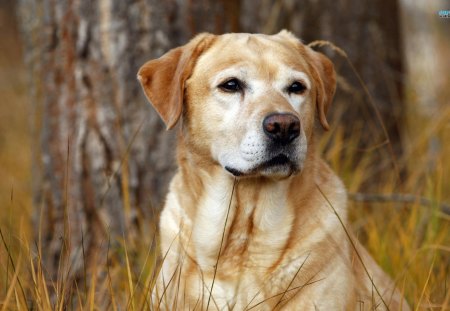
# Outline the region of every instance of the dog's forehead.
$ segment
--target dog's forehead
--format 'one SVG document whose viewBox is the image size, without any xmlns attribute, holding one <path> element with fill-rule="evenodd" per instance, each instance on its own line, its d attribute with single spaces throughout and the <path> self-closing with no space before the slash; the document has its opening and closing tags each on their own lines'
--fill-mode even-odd
<svg viewBox="0 0 450 311">
<path fill-rule="evenodd" d="M 218 36 L 211 47 L 202 55 L 198 61 L 198 65 L 202 68 L 207 68 L 210 73 L 214 71 L 219 71 L 238 63 L 245 63 L 250 66 L 265 67 L 269 70 L 274 71 L 278 70 L 281 64 L 287 67 L 300 71 L 308 71 L 307 58 L 307 54 L 303 45 L 294 37 L 281 34 L 273 35 L 236 33 Z"/>
</svg>

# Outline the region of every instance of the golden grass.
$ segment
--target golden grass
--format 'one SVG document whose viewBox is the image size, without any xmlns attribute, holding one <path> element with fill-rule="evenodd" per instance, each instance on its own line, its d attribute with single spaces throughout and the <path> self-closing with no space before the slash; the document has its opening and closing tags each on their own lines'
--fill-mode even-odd
<svg viewBox="0 0 450 311">
<path fill-rule="evenodd" d="M 102 302 L 108 301 L 107 309 L 118 310 L 130 309 L 135 310 L 149 309 L 151 302 L 150 292 L 154 282 L 157 250 L 155 236 L 141 237 L 139 241 L 126 239 L 113 244 L 107 266 L 99 265 L 96 269 L 107 274 L 107 278 L 97 279 L 95 272 L 91 278 L 78 283 L 73 299 L 64 296 L 64 276 L 60 277 L 55 284 L 45 279 L 45 272 L 40 263 L 40 255 L 30 238 L 31 226 L 31 153 L 30 149 L 31 137 L 28 125 L 29 113 L 26 100 L 25 71 L 17 57 L 19 50 L 10 50 L 18 43 L 8 36 L 0 47 L 0 91 L 2 98 L 0 105 L 0 168 L 2 174 L 0 180 L 0 310 L 23 310 L 27 309 L 48 310 L 80 309 L 93 310 L 104 309 Z M 444 104 L 438 115 L 426 117 L 416 111 L 413 102 L 409 102 L 405 132 L 406 141 L 404 158 L 396 160 L 399 167 L 405 170 L 406 176 L 399 188 L 393 169 L 386 169 L 382 176 L 383 182 L 376 181 L 375 192 L 388 194 L 401 192 L 422 196 L 431 200 L 432 206 L 423 206 L 418 203 L 384 202 L 361 203 L 349 201 L 353 229 L 376 260 L 396 281 L 414 310 L 450 310 L 450 216 L 440 210 L 441 203 L 450 201 L 450 107 Z M 370 152 L 362 154 L 358 150 L 359 135 L 357 130 L 353 138 L 343 140 L 343 128 L 337 127 L 322 138 L 320 146 L 328 146 L 324 156 L 338 175 L 342 177 L 350 192 L 364 192 L 360 185 L 370 183 L 371 170 L 375 151 L 387 147 L 382 145 Z M 48 286 L 56 288 L 57 297 L 50 297 Z M 358 166 L 354 168 L 355 157 L 361 157 Z M 67 300 L 72 300 L 73 304 L 67 305 Z M 450 94 L 442 93 L 443 99 Z"/>
<path fill-rule="evenodd" d="M 399 287 L 404 293 L 414 310 L 450 310 L 450 214 L 442 212 L 442 204 L 450 202 L 450 145 L 446 142 L 450 141 L 450 106 L 444 105 L 437 115 L 425 117 L 410 107 L 407 117 L 408 123 L 405 129 L 409 138 L 404 157 L 400 159 L 391 159 L 387 153 L 388 162 L 397 161 L 397 165 L 406 170 L 406 178 L 398 185 L 396 173 L 390 168 L 383 173 L 381 185 L 379 180 L 375 181 L 377 193 L 391 194 L 400 192 L 427 198 L 431 202 L 431 206 L 423 206 L 420 202 L 406 203 L 395 201 L 383 201 L 367 203 L 350 202 L 350 214 L 354 231 L 376 260 L 396 281 Z M 358 167 L 352 170 L 352 164 L 358 151 L 358 134 L 348 140 L 344 141 L 341 128 L 337 128 L 334 132 L 326 134 L 320 143 L 330 146 L 324 156 L 338 175 L 342 177 L 350 193 L 365 191 L 361 186 L 371 174 L 373 152 L 364 153 Z"/>
</svg>

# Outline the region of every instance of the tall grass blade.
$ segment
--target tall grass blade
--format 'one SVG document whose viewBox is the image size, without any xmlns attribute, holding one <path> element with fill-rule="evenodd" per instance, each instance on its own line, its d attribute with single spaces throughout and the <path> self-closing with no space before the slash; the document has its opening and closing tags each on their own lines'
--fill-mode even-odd
<svg viewBox="0 0 450 311">
<path fill-rule="evenodd" d="M 124 241 L 125 255 L 126 265 L 127 277 L 128 285 L 130 293 L 129 303 L 127 305 L 127 310 L 129 307 L 130 302 L 133 311 L 137 309 L 135 309 L 134 298 L 134 288 L 133 283 L 131 269 L 128 254 L 127 244 L 124 236 Z"/>
<path fill-rule="evenodd" d="M 276 305 L 275 304 L 274 310 L 283 300 L 283 299 L 295 280 L 298 274 L 308 259 L 310 255 L 310 252 L 297 270 L 290 282 L 286 289 L 283 293 L 283 294 L 280 298 Z"/>
<path fill-rule="evenodd" d="M 422 289 L 421 294 L 417 303 L 417 305 L 415 309 L 415 311 L 419 310 L 422 301 L 430 279 L 432 274 L 435 262 L 436 256 L 436 251 L 434 254 L 432 263 L 428 272 L 428 275 L 424 285 Z"/>
<path fill-rule="evenodd" d="M 18 278 L 19 270 L 15 270 L 14 273 L 14 274 L 10 281 L 9 287 L 7 291 L 6 295 L 2 302 L 2 307 L 1 311 L 4 311 L 12 309 L 13 308 L 9 307 L 9 301 L 11 298 L 11 297 L 15 292 L 16 283 L 18 282 Z"/>
<path fill-rule="evenodd" d="M 24 301 L 27 301 L 24 289 L 21 282 L 17 271 L 16 266 L 14 263 L 11 252 L 6 242 L 2 231 L 0 227 L 0 235 L 4 246 L 8 256 L 8 258 L 10 262 L 13 269 L 14 274 L 17 274 L 17 281 L 19 285 L 20 290 L 23 297 Z"/>
<path fill-rule="evenodd" d="M 225 235 L 226 227 L 228 222 L 229 212 L 230 210 L 233 197 L 235 188 L 237 182 L 236 178 L 234 178 L 233 185 L 228 208 L 225 220 L 224 227 L 222 233 L 221 241 L 217 258 L 214 270 L 213 278 L 206 308 L 206 311 L 207 311 L 209 307 L 214 285 L 218 267 L 219 261 L 221 254 Z"/>
<path fill-rule="evenodd" d="M 348 230 L 343 222 L 341 217 L 340 216 L 337 212 L 333 205 L 329 200 L 327 196 L 323 192 L 318 184 L 315 185 L 323 197 L 327 202 L 338 219 L 354 251 L 358 258 L 358 259 L 363 267 L 366 274 L 371 282 L 372 285 L 382 302 L 388 311 L 390 310 L 388 306 L 384 300 L 382 296 L 374 282 L 372 277 L 369 272 L 359 252 L 358 251 L 354 242 L 350 235 Z"/>
</svg>

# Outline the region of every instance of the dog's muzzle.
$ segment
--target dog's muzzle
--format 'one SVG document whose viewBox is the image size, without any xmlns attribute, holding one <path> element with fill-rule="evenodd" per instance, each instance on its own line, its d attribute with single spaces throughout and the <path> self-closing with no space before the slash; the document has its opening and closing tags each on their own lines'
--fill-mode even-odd
<svg viewBox="0 0 450 311">
<path fill-rule="evenodd" d="M 289 176 L 298 172 L 300 169 L 298 149 L 301 133 L 301 123 L 299 118 L 293 114 L 289 113 L 271 113 L 264 118 L 262 124 L 262 128 L 264 140 L 264 151 L 255 152 L 255 157 L 261 157 L 261 160 L 247 170 L 242 171 L 232 166 L 224 166 L 226 170 L 235 176 L 250 176 L 254 175 L 275 176 Z"/>
</svg>

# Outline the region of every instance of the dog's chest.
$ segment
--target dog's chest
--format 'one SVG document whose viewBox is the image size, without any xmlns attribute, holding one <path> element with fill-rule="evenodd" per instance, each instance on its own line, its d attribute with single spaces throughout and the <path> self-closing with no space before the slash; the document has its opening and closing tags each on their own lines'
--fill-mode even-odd
<svg viewBox="0 0 450 311">
<path fill-rule="evenodd" d="M 218 182 L 210 184 L 201 201 L 193 229 L 193 239 L 195 246 L 195 255 L 198 263 L 203 271 L 211 271 L 218 263 L 218 270 L 226 274 L 241 274 L 252 270 L 252 267 L 259 267 L 257 272 L 261 274 L 260 267 L 270 267 L 278 261 L 284 252 L 292 229 L 293 213 L 287 202 L 287 188 L 283 183 L 279 183 L 255 187 L 246 182 L 228 185 Z"/>
</svg>

